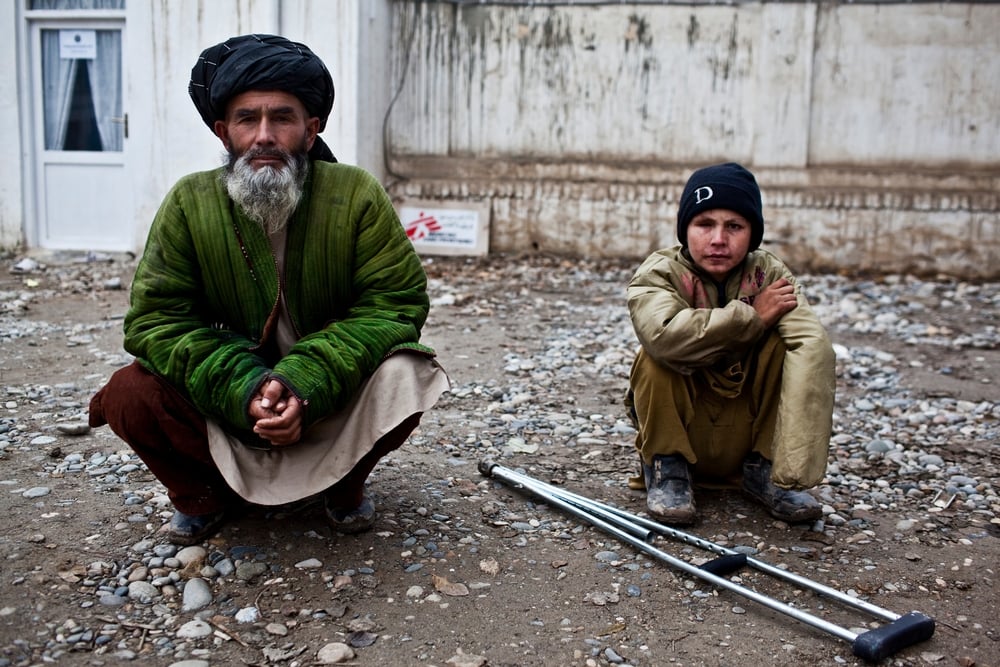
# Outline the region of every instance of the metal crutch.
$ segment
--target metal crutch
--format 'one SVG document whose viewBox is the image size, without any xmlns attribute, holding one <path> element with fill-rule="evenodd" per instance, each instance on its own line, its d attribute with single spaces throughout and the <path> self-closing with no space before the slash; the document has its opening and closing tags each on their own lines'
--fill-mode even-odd
<svg viewBox="0 0 1000 667">
<path fill-rule="evenodd" d="M 482 474 L 520 487 L 669 565 L 833 635 L 851 643 L 854 655 L 871 662 L 877 662 L 911 645 L 928 639 L 933 635 L 935 624 L 933 619 L 918 612 L 900 615 L 845 595 L 839 591 L 785 571 L 697 537 L 656 523 L 555 487 L 503 467 L 488 458 L 478 464 Z M 729 572 L 746 564 L 788 580 L 890 621 L 878 628 L 861 633 L 856 633 L 721 577 L 717 572 Z M 688 543 L 724 555 L 700 568 L 668 554 L 646 542 L 654 532 L 676 537 Z"/>
<path fill-rule="evenodd" d="M 607 504 L 596 501 L 508 469 L 507 474 L 520 483 L 533 485 L 547 493 L 558 496 L 613 523 L 621 521 L 625 524 L 641 526 L 649 531 L 677 539 L 691 545 L 728 557 L 703 564 L 700 568 L 716 574 L 727 574 L 748 565 L 758 570 L 837 600 L 841 603 L 867 612 L 874 616 L 891 621 L 898 619 L 900 615 L 807 578 L 750 557 L 742 553 L 722 546 L 710 541 Z"/>
</svg>

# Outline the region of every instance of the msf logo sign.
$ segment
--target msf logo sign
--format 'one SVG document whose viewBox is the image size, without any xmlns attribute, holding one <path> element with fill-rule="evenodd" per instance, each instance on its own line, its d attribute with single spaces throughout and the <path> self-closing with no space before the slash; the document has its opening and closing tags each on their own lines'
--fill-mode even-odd
<svg viewBox="0 0 1000 667">
<path fill-rule="evenodd" d="M 700 204 L 710 199 L 714 196 L 714 190 L 709 186 L 701 186 L 694 191 L 695 203 Z"/>
<path fill-rule="evenodd" d="M 422 241 L 432 234 L 442 230 L 442 226 L 439 221 L 431 215 L 426 215 L 422 210 L 417 218 L 405 224 L 405 230 L 407 235 L 411 241 Z"/>
</svg>

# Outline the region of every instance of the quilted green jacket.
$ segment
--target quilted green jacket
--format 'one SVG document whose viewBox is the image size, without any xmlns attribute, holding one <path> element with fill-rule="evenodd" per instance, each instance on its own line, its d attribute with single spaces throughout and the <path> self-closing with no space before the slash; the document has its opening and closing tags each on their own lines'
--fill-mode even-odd
<svg viewBox="0 0 1000 667">
<path fill-rule="evenodd" d="M 259 225 L 242 214 L 225 192 L 218 169 L 192 174 L 179 181 L 167 196 L 154 220 L 134 278 L 124 328 L 124 347 L 146 367 L 182 391 L 202 413 L 240 431 L 251 428 L 247 407 L 256 390 L 270 377 L 279 378 L 306 403 L 305 424 L 310 424 L 345 405 L 388 354 L 403 345 L 433 353 L 417 343 L 429 309 L 426 275 L 388 197 L 375 178 L 358 167 L 314 161 L 305 186 L 305 194 L 288 227 L 283 288 L 288 311 L 299 340 L 283 359 L 270 352 L 278 312 L 279 274 L 269 240 Z"/>
</svg>

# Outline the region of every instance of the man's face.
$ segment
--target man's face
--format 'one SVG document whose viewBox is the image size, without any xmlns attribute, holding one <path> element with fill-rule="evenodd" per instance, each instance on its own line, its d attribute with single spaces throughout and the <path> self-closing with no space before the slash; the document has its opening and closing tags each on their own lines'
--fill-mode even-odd
<svg viewBox="0 0 1000 667">
<path fill-rule="evenodd" d="M 690 221 L 687 232 L 688 249 L 695 264 L 719 282 L 723 282 L 730 271 L 740 264 L 748 253 L 751 240 L 752 231 L 750 223 L 741 215 L 728 209 L 711 209 L 698 214 Z"/>
<path fill-rule="evenodd" d="M 256 170 L 264 166 L 279 167 L 289 164 L 287 156 L 308 151 L 314 143 L 320 124 L 319 117 L 309 117 L 304 106 L 297 97 L 289 93 L 278 91 L 248 91 L 232 97 L 227 106 L 226 119 L 215 122 L 214 129 L 228 151 L 236 158 L 254 148 L 250 164 Z"/>
</svg>

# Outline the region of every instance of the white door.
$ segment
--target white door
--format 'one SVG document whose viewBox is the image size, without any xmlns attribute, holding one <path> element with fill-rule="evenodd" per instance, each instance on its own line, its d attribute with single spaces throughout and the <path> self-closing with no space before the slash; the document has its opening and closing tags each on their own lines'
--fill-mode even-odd
<svg viewBox="0 0 1000 667">
<path fill-rule="evenodd" d="M 29 243 L 43 248 L 114 251 L 133 251 L 133 235 L 131 191 L 126 178 L 126 155 L 128 120 L 123 98 L 123 60 L 124 22 L 115 20 L 39 20 L 31 23 L 31 41 L 35 168 L 34 172 L 35 218 L 28 226 Z"/>
</svg>

